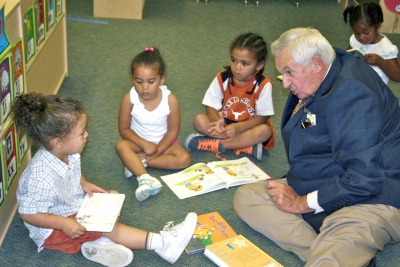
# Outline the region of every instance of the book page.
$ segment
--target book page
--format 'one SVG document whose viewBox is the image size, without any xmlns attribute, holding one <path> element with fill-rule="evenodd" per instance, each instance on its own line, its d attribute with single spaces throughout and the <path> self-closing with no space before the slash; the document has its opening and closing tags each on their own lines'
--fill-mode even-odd
<svg viewBox="0 0 400 267">
<path fill-rule="evenodd" d="M 161 176 L 161 178 L 177 196 L 181 199 L 183 199 L 199 195 L 220 189 L 225 188 L 225 182 L 214 173 L 206 164 L 202 163 L 198 163 L 180 172 L 168 175 Z"/>
<path fill-rule="evenodd" d="M 76 219 L 79 223 L 85 227 L 87 231 L 111 232 L 114 225 L 119 215 L 125 198 L 125 194 L 113 194 L 93 193 L 93 197 L 90 198 L 89 195 L 86 195 L 82 205 L 76 217 Z"/>
<path fill-rule="evenodd" d="M 227 183 L 227 187 L 232 186 L 250 183 L 272 178 L 268 175 L 249 159 L 246 157 L 237 160 L 221 161 L 211 162 L 207 165 L 222 179 Z"/>
</svg>

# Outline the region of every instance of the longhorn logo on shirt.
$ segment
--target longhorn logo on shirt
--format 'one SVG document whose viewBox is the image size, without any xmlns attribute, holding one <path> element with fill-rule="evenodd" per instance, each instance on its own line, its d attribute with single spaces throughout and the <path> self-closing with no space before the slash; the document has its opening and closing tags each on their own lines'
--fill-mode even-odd
<svg viewBox="0 0 400 267">
<path fill-rule="evenodd" d="M 222 110 L 223 114 L 223 116 L 231 120 L 236 121 L 243 121 L 247 120 L 255 115 L 254 109 L 249 105 L 248 104 L 250 103 L 249 99 L 245 98 L 239 100 L 239 98 L 235 97 L 231 97 L 226 103 Z"/>
</svg>

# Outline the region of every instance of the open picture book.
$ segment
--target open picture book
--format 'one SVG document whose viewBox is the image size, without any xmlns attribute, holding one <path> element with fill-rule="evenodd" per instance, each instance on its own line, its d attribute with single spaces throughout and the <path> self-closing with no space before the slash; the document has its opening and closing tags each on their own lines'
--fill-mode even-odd
<svg viewBox="0 0 400 267">
<path fill-rule="evenodd" d="M 218 161 L 206 163 L 198 163 L 187 168 L 177 173 L 161 176 L 161 178 L 180 199 L 183 199 L 230 187 L 269 179 L 272 178 L 268 175 L 249 159 L 246 157 L 236 160 Z"/>
<path fill-rule="evenodd" d="M 93 195 L 91 198 L 87 193 L 84 199 L 83 203 L 76 216 L 76 220 L 85 227 L 87 231 L 107 232 L 111 232 L 120 214 L 124 200 L 125 200 L 125 194 L 97 193 L 93 193 Z"/>
</svg>

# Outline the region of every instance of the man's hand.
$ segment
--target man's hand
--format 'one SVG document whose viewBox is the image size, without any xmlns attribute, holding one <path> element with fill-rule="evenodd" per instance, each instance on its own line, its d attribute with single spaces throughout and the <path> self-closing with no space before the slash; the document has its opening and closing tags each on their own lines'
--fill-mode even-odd
<svg viewBox="0 0 400 267">
<path fill-rule="evenodd" d="M 276 204 L 278 208 L 289 213 L 300 214 L 316 211 L 308 207 L 307 200 L 307 196 L 300 196 L 288 185 L 271 180 L 267 185 L 268 193 Z"/>
</svg>

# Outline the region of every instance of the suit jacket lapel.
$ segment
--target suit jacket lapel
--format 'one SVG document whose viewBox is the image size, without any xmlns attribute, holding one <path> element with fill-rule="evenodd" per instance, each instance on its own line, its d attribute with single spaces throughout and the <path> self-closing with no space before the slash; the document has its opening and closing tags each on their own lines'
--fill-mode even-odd
<svg viewBox="0 0 400 267">
<path fill-rule="evenodd" d="M 289 156 L 288 152 L 289 150 L 289 139 L 294 127 L 298 124 L 303 113 L 303 107 L 291 118 L 290 117 L 295 107 L 298 103 L 299 99 L 292 94 L 290 94 L 286 103 L 285 108 L 282 115 L 281 126 L 281 131 L 287 154 Z M 341 67 L 342 63 L 337 56 L 332 65 L 327 75 L 315 94 L 305 105 L 304 108 L 310 105 L 317 99 L 321 96 L 327 93 L 332 87 L 339 74 Z"/>
</svg>

